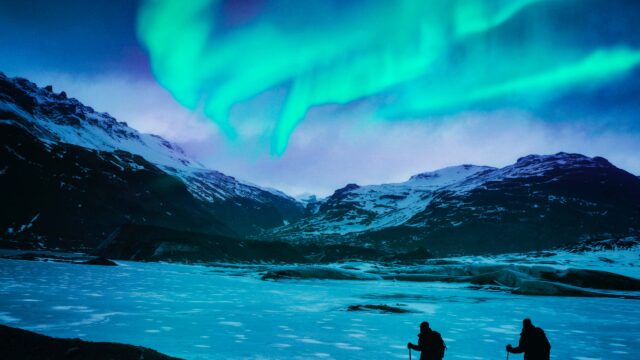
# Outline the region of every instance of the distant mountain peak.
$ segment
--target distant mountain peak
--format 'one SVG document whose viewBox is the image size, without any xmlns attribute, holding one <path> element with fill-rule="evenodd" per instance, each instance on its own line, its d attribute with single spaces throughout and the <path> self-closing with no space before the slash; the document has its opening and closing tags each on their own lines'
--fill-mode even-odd
<svg viewBox="0 0 640 360">
<path fill-rule="evenodd" d="M 540 155 L 534 154 L 525 156 L 518 159 L 514 165 L 519 166 L 527 166 L 544 163 L 557 165 L 558 166 L 572 166 L 576 165 L 581 166 L 586 166 L 590 165 L 597 166 L 612 166 L 607 159 L 597 156 L 592 158 L 582 154 L 574 153 L 559 152 L 551 155 Z"/>
<path fill-rule="evenodd" d="M 357 184 L 353 183 L 349 183 L 342 188 L 335 190 L 334 194 L 332 196 L 340 195 L 360 188 L 362 187 Z"/>
</svg>

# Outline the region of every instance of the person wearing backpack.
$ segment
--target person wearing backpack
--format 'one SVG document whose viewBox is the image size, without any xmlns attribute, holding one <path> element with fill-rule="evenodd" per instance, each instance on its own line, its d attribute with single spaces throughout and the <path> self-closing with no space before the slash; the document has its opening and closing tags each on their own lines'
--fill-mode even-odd
<svg viewBox="0 0 640 360">
<path fill-rule="evenodd" d="M 506 346 L 507 353 L 524 353 L 524 360 L 550 360 L 550 352 L 551 346 L 544 331 L 540 328 L 533 325 L 530 319 L 523 319 L 523 326 L 518 346 L 514 348 L 510 344 Z"/>
<path fill-rule="evenodd" d="M 420 360 L 439 360 L 443 359 L 446 348 L 444 341 L 439 333 L 431 329 L 429 323 L 425 321 L 420 324 L 420 332 L 418 335 L 418 344 L 416 345 L 409 342 L 407 345 L 411 356 L 411 350 L 421 351 Z"/>
</svg>

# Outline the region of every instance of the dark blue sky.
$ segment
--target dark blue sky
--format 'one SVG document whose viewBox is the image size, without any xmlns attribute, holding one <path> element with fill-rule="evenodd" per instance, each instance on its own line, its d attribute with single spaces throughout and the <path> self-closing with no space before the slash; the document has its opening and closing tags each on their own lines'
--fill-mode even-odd
<svg viewBox="0 0 640 360">
<path fill-rule="evenodd" d="M 136 40 L 135 29 L 135 20 L 138 4 L 136 0 L 91 0 L 87 1 L 69 0 L 52 1 L 48 0 L 1 0 L 0 5 L 0 44 L 3 54 L 0 58 L 0 70 L 10 74 L 30 71 L 59 71 L 83 74 L 110 71 L 120 71 L 132 74 L 148 74 L 147 58 Z"/>
<path fill-rule="evenodd" d="M 0 58 L 0 70 L 11 75 L 25 72 L 54 71 L 74 73 L 84 75 L 100 72 L 122 72 L 132 76 L 151 76 L 148 65 L 148 59 L 136 37 L 136 17 L 141 1 L 137 0 L 0 0 L 0 44 L 3 54 Z M 248 20 L 260 7 L 262 0 L 237 0 L 228 2 L 224 7 L 227 18 L 223 25 L 236 26 Z"/>
</svg>

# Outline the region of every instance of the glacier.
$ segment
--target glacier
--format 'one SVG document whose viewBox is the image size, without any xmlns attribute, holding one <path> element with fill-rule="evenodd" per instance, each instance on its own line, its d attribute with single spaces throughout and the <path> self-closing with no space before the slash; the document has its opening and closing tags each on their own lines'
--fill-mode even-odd
<svg viewBox="0 0 640 360">
<path fill-rule="evenodd" d="M 266 264 L 230 264 L 190 265 L 162 263 L 144 263 L 120 261 L 117 267 L 87 266 L 63 263 L 0 259 L 0 323 L 58 337 L 77 337 L 84 340 L 123 342 L 149 347 L 170 355 L 191 359 L 408 359 L 407 341 L 415 341 L 419 323 L 426 320 L 442 334 L 448 347 L 446 359 L 498 359 L 506 357 L 504 345 L 517 342 L 522 318 L 529 317 L 545 330 L 552 344 L 552 359 L 635 359 L 635 351 L 640 345 L 640 308 L 638 300 L 617 298 L 538 296 L 516 295 L 490 287 L 478 289 L 463 283 L 389 281 L 379 278 L 335 280 L 260 280 L 263 275 L 282 266 Z M 550 264 L 559 269 L 570 267 L 609 271 L 637 278 L 640 272 L 636 265 L 640 252 L 635 249 L 578 254 L 559 253 L 534 259 L 527 255 L 457 258 L 464 263 L 537 265 Z M 368 274 L 389 269 L 402 270 L 402 265 L 350 262 L 325 265 L 325 269 L 340 269 Z M 347 311 L 351 305 L 384 305 L 410 310 L 405 313 L 385 313 L 374 311 Z"/>
</svg>

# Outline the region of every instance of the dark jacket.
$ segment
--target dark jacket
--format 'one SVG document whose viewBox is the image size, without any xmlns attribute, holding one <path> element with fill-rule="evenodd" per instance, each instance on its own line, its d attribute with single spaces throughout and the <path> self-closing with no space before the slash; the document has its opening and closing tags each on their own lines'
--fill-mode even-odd
<svg viewBox="0 0 640 360">
<path fill-rule="evenodd" d="M 445 346 L 441 336 L 438 332 L 431 330 L 423 333 L 418 334 L 418 345 L 411 344 L 410 347 L 412 349 L 421 352 L 420 360 L 440 360 L 443 358 Z"/>
<path fill-rule="evenodd" d="M 510 353 L 524 353 L 524 359 L 529 360 L 550 360 L 550 352 L 551 346 L 543 330 L 537 327 L 533 327 L 532 329 L 523 330 L 520 336 L 519 345 L 515 348 L 511 348 Z"/>
</svg>

